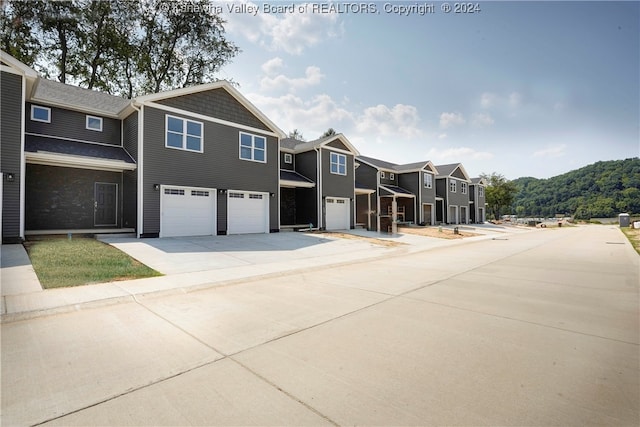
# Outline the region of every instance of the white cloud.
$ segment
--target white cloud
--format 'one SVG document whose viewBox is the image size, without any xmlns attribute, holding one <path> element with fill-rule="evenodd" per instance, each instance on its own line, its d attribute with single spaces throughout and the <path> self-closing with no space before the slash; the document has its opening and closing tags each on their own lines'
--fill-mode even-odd
<svg viewBox="0 0 640 427">
<path fill-rule="evenodd" d="M 243 2 L 248 5 L 259 8 L 260 12 L 254 16 L 248 13 L 230 13 L 225 16 L 227 20 L 226 28 L 229 33 L 242 35 L 251 42 L 274 51 L 282 51 L 300 56 L 307 47 L 313 46 L 330 37 L 334 37 L 340 34 L 342 30 L 337 13 L 299 13 L 300 8 L 305 4 L 295 4 L 294 12 L 281 14 L 271 13 L 264 13 L 262 6 L 251 2 Z"/>
<path fill-rule="evenodd" d="M 442 149 L 432 148 L 427 152 L 426 157 L 437 163 L 446 162 L 462 162 L 466 159 L 488 160 L 494 157 L 493 153 L 482 151 L 478 151 L 469 147 L 458 147 L 454 148 L 450 148 Z"/>
<path fill-rule="evenodd" d="M 358 118 L 357 123 L 357 130 L 360 132 L 369 132 L 378 135 L 401 135 L 405 137 L 419 137 L 422 133 L 418 126 L 420 119 L 416 107 L 410 105 L 398 104 L 390 108 L 385 105 L 379 104 L 377 106 L 366 108 Z"/>
<path fill-rule="evenodd" d="M 466 123 L 466 121 L 461 113 L 453 113 L 443 112 L 440 116 L 439 124 L 442 129 L 446 129 L 458 125 L 462 125 Z"/>
<path fill-rule="evenodd" d="M 534 157 L 541 157 L 556 158 L 564 156 L 566 153 L 565 151 L 567 147 L 566 144 L 561 144 L 554 146 L 548 146 L 541 150 L 535 151 L 533 154 Z"/>
<path fill-rule="evenodd" d="M 518 92 L 513 92 L 508 95 L 501 95 L 489 92 L 484 92 L 480 98 L 480 106 L 484 109 L 490 109 L 509 110 L 517 108 L 521 106 L 523 102 L 523 96 Z"/>
<path fill-rule="evenodd" d="M 261 68 L 266 75 L 269 76 L 273 75 L 283 67 L 283 61 L 280 57 L 276 57 L 269 60 L 262 65 Z"/>
<path fill-rule="evenodd" d="M 510 94 L 508 99 L 508 103 L 510 107 L 515 108 L 519 107 L 522 103 L 522 96 L 520 93 L 514 92 Z"/>
<path fill-rule="evenodd" d="M 485 127 L 493 125 L 495 121 L 494 120 L 489 113 L 474 113 L 472 117 L 472 125 L 476 127 Z"/>
<path fill-rule="evenodd" d="M 490 108 L 495 105 L 498 96 L 492 93 L 486 92 L 481 95 L 481 98 L 480 103 L 483 108 Z"/>
<path fill-rule="evenodd" d="M 295 91 L 299 89 L 319 84 L 325 76 L 317 66 L 308 66 L 305 71 L 305 77 L 295 78 L 290 78 L 281 74 L 274 77 L 264 76 L 260 83 L 261 90 L 271 90 L 282 89 L 286 91 Z M 263 65 L 263 71 L 266 64 L 272 61 L 269 61 Z M 273 68 L 271 65 L 266 68 Z"/>
</svg>

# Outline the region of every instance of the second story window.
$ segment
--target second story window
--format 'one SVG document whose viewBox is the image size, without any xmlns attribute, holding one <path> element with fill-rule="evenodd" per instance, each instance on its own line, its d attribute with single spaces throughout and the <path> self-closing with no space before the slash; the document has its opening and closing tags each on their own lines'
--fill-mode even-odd
<svg viewBox="0 0 640 427">
<path fill-rule="evenodd" d="M 240 159 L 265 163 L 266 163 L 266 138 L 259 136 L 240 132 Z"/>
<path fill-rule="evenodd" d="M 103 120 L 102 118 L 88 115 L 86 117 L 86 129 L 91 130 L 102 132 Z"/>
<path fill-rule="evenodd" d="M 346 156 L 342 154 L 334 153 L 330 153 L 330 172 L 333 174 L 346 175 Z"/>
<path fill-rule="evenodd" d="M 467 183 L 465 182 L 461 182 L 461 194 L 467 194 Z"/>
<path fill-rule="evenodd" d="M 285 153 L 284 156 L 284 162 L 287 164 L 292 164 L 292 154 L 288 153 Z"/>
<path fill-rule="evenodd" d="M 483 186 L 479 186 L 478 189 L 478 193 L 479 197 L 484 197 L 484 188 Z"/>
<path fill-rule="evenodd" d="M 433 184 L 433 177 L 431 174 L 427 173 L 425 173 L 424 176 L 424 187 L 430 189 L 432 188 Z"/>
<path fill-rule="evenodd" d="M 394 173 L 390 173 L 389 179 L 392 180 L 396 179 L 395 178 L 395 174 Z"/>
<path fill-rule="evenodd" d="M 165 146 L 171 148 L 181 149 L 186 151 L 203 152 L 203 123 L 167 115 L 166 118 L 166 139 Z"/>
<path fill-rule="evenodd" d="M 384 171 L 381 171 L 380 174 L 380 178 L 382 178 L 382 179 L 386 178 L 386 175 Z"/>
<path fill-rule="evenodd" d="M 452 193 L 456 193 L 457 191 L 457 181 L 453 179 L 451 179 L 449 185 L 449 191 Z"/>
<path fill-rule="evenodd" d="M 44 107 L 33 105 L 31 107 L 31 120 L 40 122 L 49 123 L 51 122 L 51 109 L 47 107 Z"/>
</svg>

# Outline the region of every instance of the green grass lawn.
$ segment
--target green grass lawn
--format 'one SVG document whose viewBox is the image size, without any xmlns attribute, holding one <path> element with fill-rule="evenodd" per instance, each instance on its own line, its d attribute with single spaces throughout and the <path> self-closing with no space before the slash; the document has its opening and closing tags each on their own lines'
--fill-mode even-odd
<svg viewBox="0 0 640 427">
<path fill-rule="evenodd" d="M 75 286 L 113 281 L 159 276 L 162 274 L 142 264 L 116 248 L 91 238 L 74 237 L 70 240 L 66 238 L 51 238 L 26 242 L 25 244 L 34 269 L 44 289 L 52 288 Z"/>
<path fill-rule="evenodd" d="M 638 253 L 639 255 L 640 253 L 640 229 L 635 229 L 629 228 L 623 227 L 625 228 L 621 228 L 621 229 L 633 246 Z"/>
</svg>

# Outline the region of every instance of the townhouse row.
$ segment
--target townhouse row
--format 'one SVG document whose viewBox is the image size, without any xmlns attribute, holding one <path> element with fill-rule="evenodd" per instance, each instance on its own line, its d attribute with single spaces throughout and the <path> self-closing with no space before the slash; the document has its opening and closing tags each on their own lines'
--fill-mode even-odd
<svg viewBox="0 0 640 427">
<path fill-rule="evenodd" d="M 8 243 L 19 241 L 29 234 L 81 232 L 134 232 L 139 237 L 162 237 L 274 232 L 289 228 L 348 229 L 358 226 L 386 232 L 397 223 L 426 224 L 484 222 L 484 180 L 470 178 L 461 164 L 437 166 L 428 161 L 402 166 L 362 156 L 342 133 L 310 142 L 291 139 L 229 83 L 223 81 L 143 96 L 129 100 L 48 80 L 6 53 L 0 51 L 0 164 L 1 242 Z"/>
</svg>

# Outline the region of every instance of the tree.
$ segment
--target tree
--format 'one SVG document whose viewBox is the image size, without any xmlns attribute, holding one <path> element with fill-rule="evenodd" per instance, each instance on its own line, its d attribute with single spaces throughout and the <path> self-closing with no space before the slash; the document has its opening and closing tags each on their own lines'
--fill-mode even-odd
<svg viewBox="0 0 640 427">
<path fill-rule="evenodd" d="M 321 137 L 321 138 L 328 137 L 336 135 L 336 131 L 332 128 L 330 128 L 326 131 L 325 131 Z"/>
<path fill-rule="evenodd" d="M 301 141 L 305 141 L 305 140 L 302 134 L 298 129 L 294 129 L 293 131 L 289 132 L 289 133 L 288 137 L 294 139 Z"/>
<path fill-rule="evenodd" d="M 488 183 L 485 193 L 485 197 L 489 210 L 493 215 L 496 220 L 500 218 L 502 212 L 505 208 L 510 207 L 517 192 L 515 184 L 508 180 L 502 175 L 495 172 L 489 174 L 481 174 L 481 177 L 485 179 Z"/>
<path fill-rule="evenodd" d="M 224 20 L 218 15 L 211 13 L 208 0 L 136 0 L 117 2 L 94 0 L 55 1 L 51 0 L 28 2 L 10 0 L 2 3 L 2 14 L 0 18 L 2 48 L 13 56 L 47 76 L 56 74 L 58 80 L 64 83 L 71 80 L 83 87 L 100 89 L 112 93 L 132 97 L 136 95 L 215 81 L 215 73 L 238 53 L 239 49 L 225 37 Z"/>
</svg>

